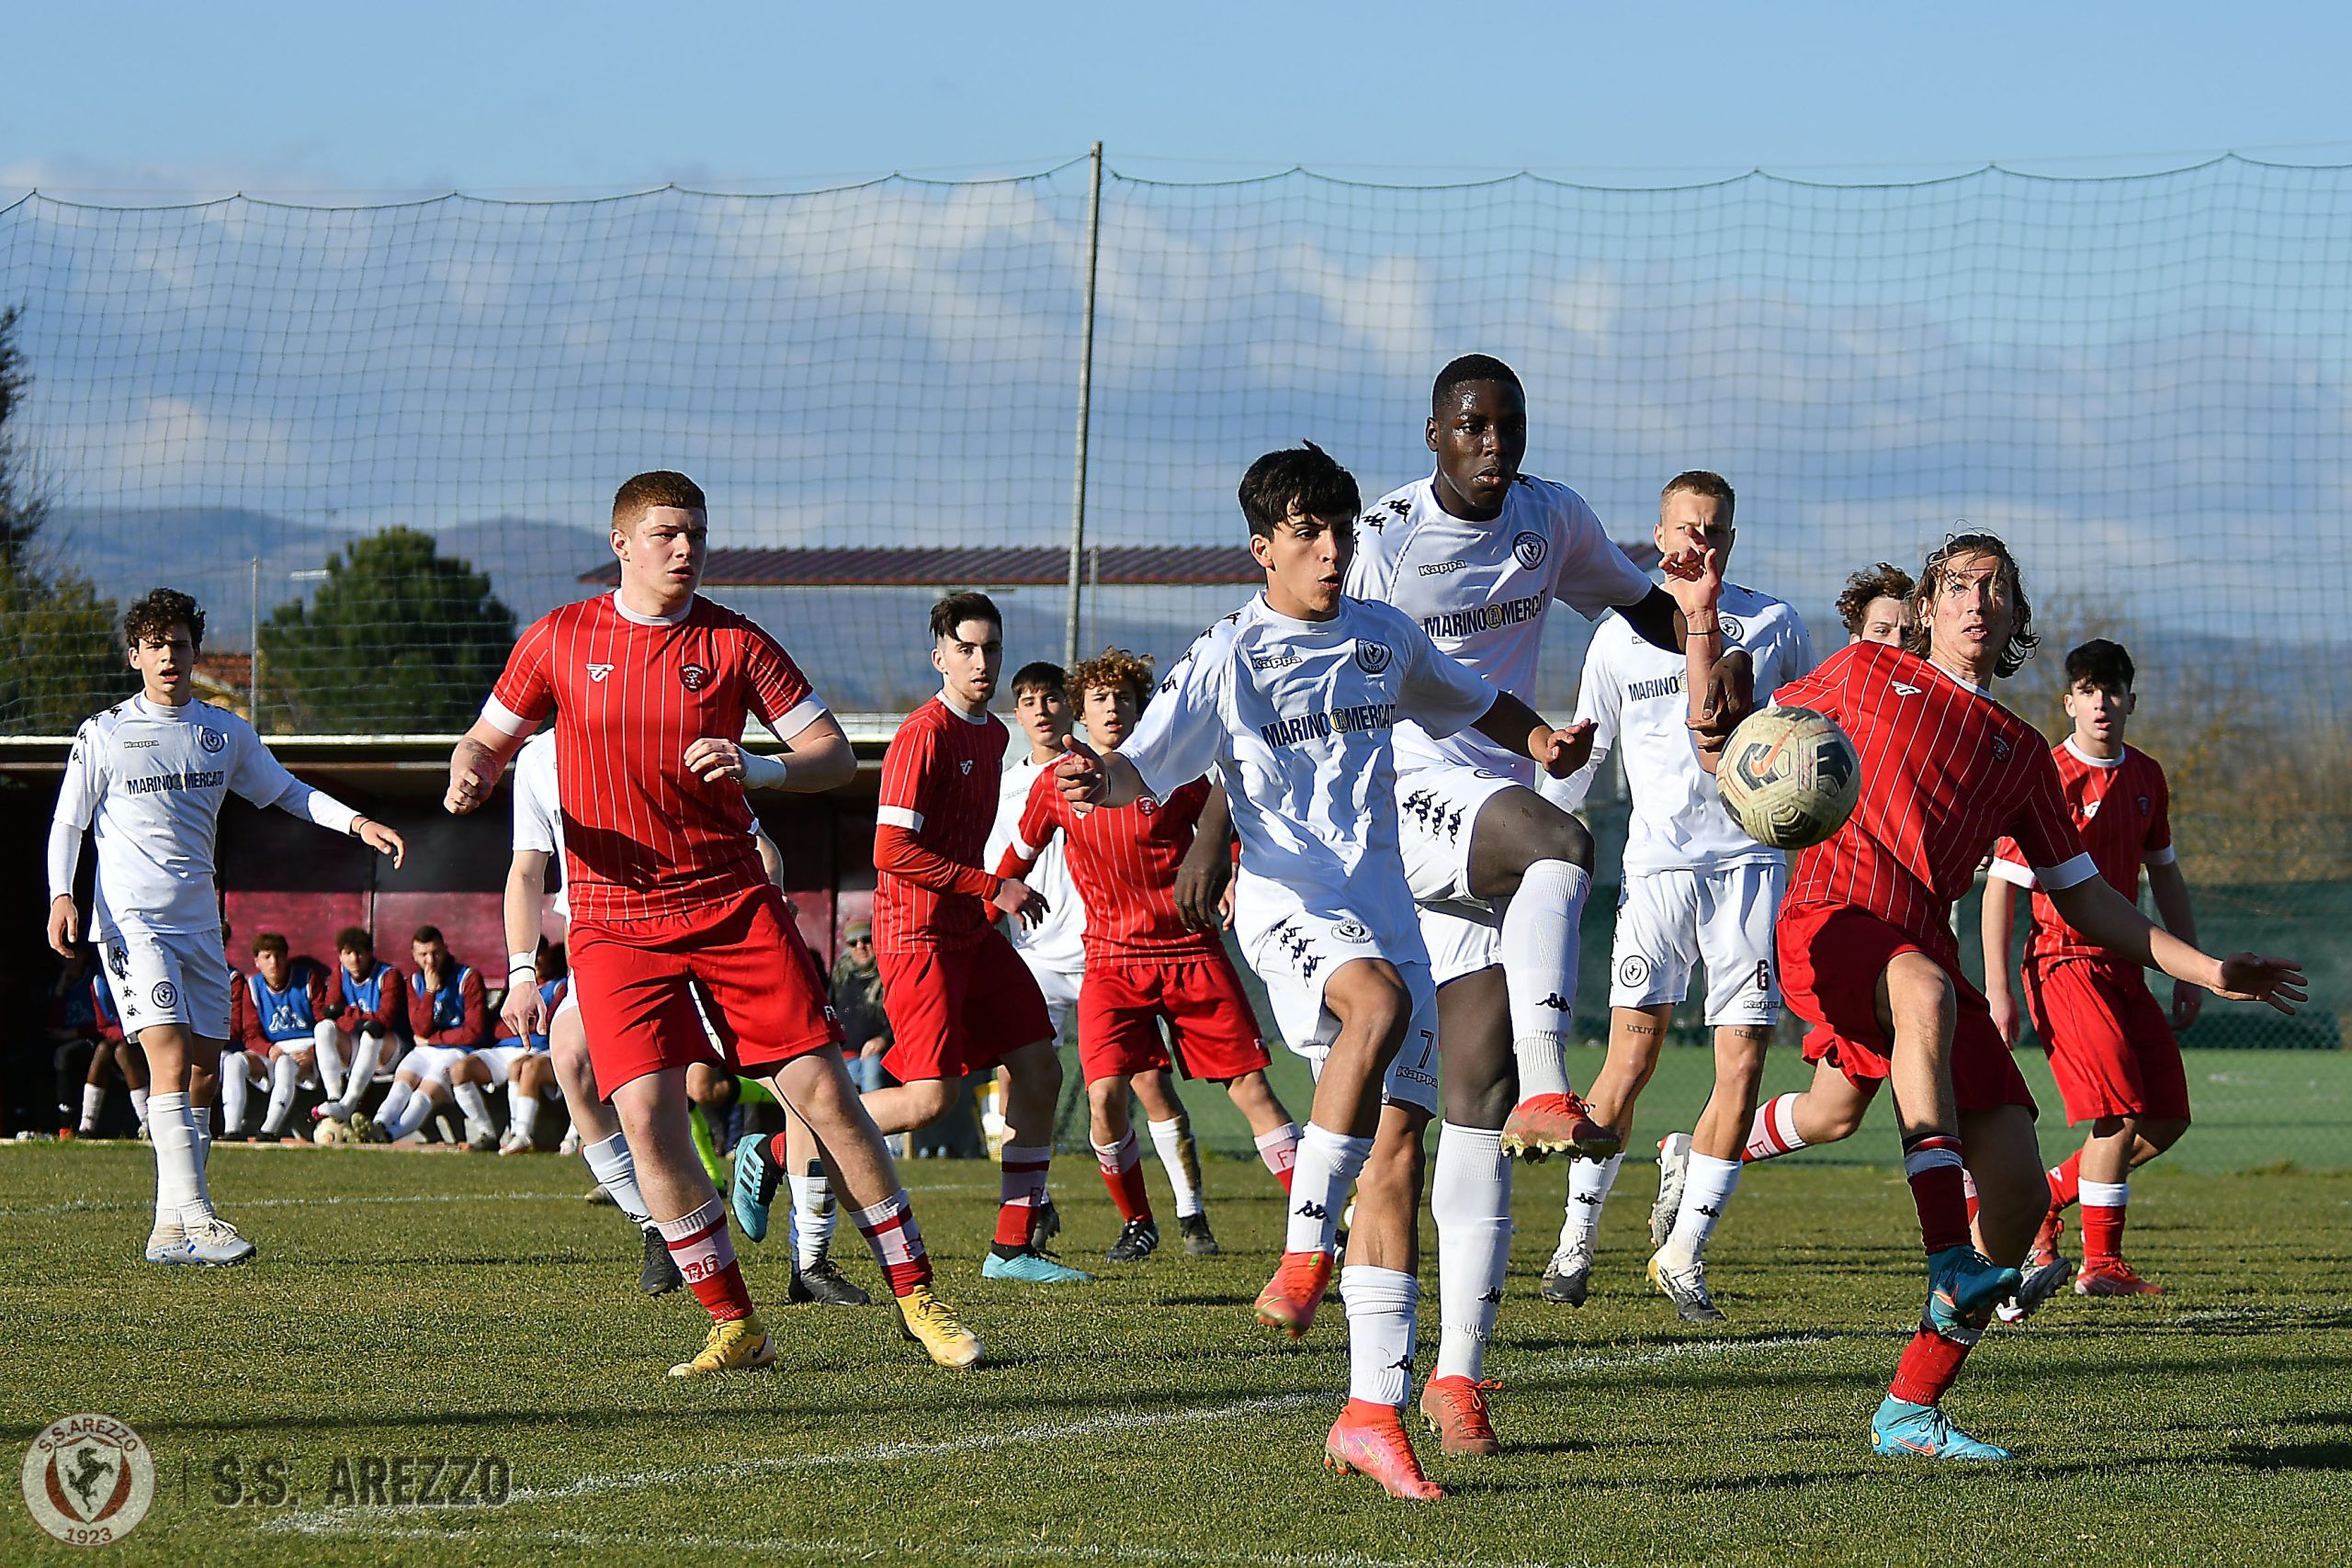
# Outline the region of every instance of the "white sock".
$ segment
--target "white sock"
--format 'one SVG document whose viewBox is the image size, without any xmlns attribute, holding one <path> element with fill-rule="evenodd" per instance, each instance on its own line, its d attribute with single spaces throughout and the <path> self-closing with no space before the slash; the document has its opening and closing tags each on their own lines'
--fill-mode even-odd
<svg viewBox="0 0 2352 1568">
<path fill-rule="evenodd" d="M 1501 1154 L 1499 1131 L 1471 1128 L 1446 1122 L 1442 1124 L 1431 1186 L 1431 1209 L 1437 1230 L 1442 1338 L 1433 1376 L 1461 1376 L 1478 1381 L 1500 1302 L 1510 1249 L 1512 1162 Z"/>
<path fill-rule="evenodd" d="M 1254 1141 L 1262 1162 L 1279 1182 L 1295 1166 L 1301 1132 L 1295 1122 L 1286 1122 L 1282 1127 L 1256 1136 Z"/>
<path fill-rule="evenodd" d="M 212 1141 L 212 1109 L 209 1106 L 192 1108 L 191 1119 L 195 1133 L 197 1162 L 200 1179 L 204 1174 L 209 1164 L 209 1155 Z"/>
<path fill-rule="evenodd" d="M 418 1131 L 435 1110 L 433 1099 L 420 1089 L 410 1096 L 395 1120 L 384 1128 L 389 1141 L 398 1141 Z"/>
<path fill-rule="evenodd" d="M 137 1120 L 141 1126 L 147 1124 L 150 1093 L 148 1089 L 133 1088 L 128 1092 Z"/>
<path fill-rule="evenodd" d="M 1417 1278 L 1398 1270 L 1360 1265 L 1344 1268 L 1340 1277 L 1348 1325 L 1351 1398 L 1403 1409 L 1411 1387 L 1419 1291 Z"/>
<path fill-rule="evenodd" d="M 346 1114 L 356 1110 L 370 1087 L 379 1064 L 382 1043 L 380 1036 L 363 1029 L 356 1040 L 345 1089 L 339 1100 Z"/>
<path fill-rule="evenodd" d="M 1794 1090 L 1774 1097 L 1760 1107 L 1753 1119 L 1743 1154 L 1747 1162 L 1767 1159 L 1807 1146 L 1796 1128 L 1793 1110 L 1800 1094 Z"/>
<path fill-rule="evenodd" d="M 1600 1162 L 1577 1160 L 1570 1165 L 1569 1197 L 1559 1245 L 1566 1247 L 1594 1239 L 1600 1227 L 1603 1206 L 1616 1179 L 1624 1156 L 1622 1153 Z"/>
<path fill-rule="evenodd" d="M 1500 904 L 1500 955 L 1507 980 L 1520 1098 L 1570 1093 L 1563 1053 L 1570 1032 L 1578 976 L 1580 919 L 1591 878 L 1582 868 L 1565 861 L 1545 858 L 1525 868 L 1517 891 Z"/>
<path fill-rule="evenodd" d="M 526 1143 L 535 1141 L 536 1124 L 541 1103 L 536 1096 L 510 1088 L 510 1134 Z"/>
<path fill-rule="evenodd" d="M 488 1127 L 492 1125 L 489 1110 L 481 1087 L 471 1082 L 455 1083 L 451 1086 L 453 1097 L 468 1121 L 469 1128 L 475 1126 Z"/>
<path fill-rule="evenodd" d="M 1303 1131 L 1294 1168 L 1284 1247 L 1285 1252 L 1331 1251 L 1340 1214 L 1348 1192 L 1370 1154 L 1374 1139 L 1345 1136 L 1310 1122 Z"/>
<path fill-rule="evenodd" d="M 390 1086 L 385 1099 L 379 1107 L 374 1119 L 378 1125 L 388 1129 L 399 1120 L 417 1089 L 404 1080 L 395 1077 Z"/>
<path fill-rule="evenodd" d="M 1723 1212 L 1738 1185 L 1743 1162 L 1692 1153 L 1688 1156 L 1684 1186 L 1673 1228 L 1661 1252 L 1681 1267 L 1702 1256 Z"/>
<path fill-rule="evenodd" d="M 83 1088 L 81 1118 L 79 1131 L 85 1135 L 95 1133 L 99 1117 L 102 1113 L 107 1090 L 103 1085 L 85 1083 Z"/>
<path fill-rule="evenodd" d="M 1196 1145 L 1193 1140 L 1187 1117 L 1181 1115 L 1167 1122 L 1147 1121 L 1148 1133 L 1172 1188 L 1174 1196 L 1174 1212 L 1180 1219 L 1202 1214 L 1201 1176 Z"/>
<path fill-rule="evenodd" d="M 232 1135 L 243 1134 L 247 1111 L 249 1086 L 249 1065 L 244 1052 L 236 1051 L 223 1054 L 220 1067 L 220 1094 L 222 1105 L 221 1133 Z"/>
<path fill-rule="evenodd" d="M 2105 1183 L 2084 1180 L 2078 1181 L 2078 1201 L 2083 1208 L 2122 1208 L 2128 1205 L 2128 1180 L 2120 1182 Z"/>
<path fill-rule="evenodd" d="M 608 1139 L 595 1143 L 583 1143 L 580 1153 L 597 1181 L 615 1201 L 616 1206 L 641 1229 L 651 1222 L 636 1178 L 633 1156 L 623 1134 L 616 1133 Z"/>
<path fill-rule="evenodd" d="M 313 1047 L 319 1078 L 326 1099 L 330 1100 L 340 1100 L 345 1091 L 345 1070 L 339 1031 L 332 1021 L 321 1021 L 314 1030 Z"/>
<path fill-rule="evenodd" d="M 275 1136 L 282 1133 L 296 1092 L 300 1068 L 291 1055 L 278 1055 L 270 1061 L 271 1089 L 262 1131 L 265 1135 Z"/>
<path fill-rule="evenodd" d="M 150 1127 L 157 1170 L 156 1222 L 197 1225 L 214 1217 L 206 1199 L 195 1149 L 195 1126 L 185 1092 L 152 1096 Z"/>
<path fill-rule="evenodd" d="M 803 1173 L 788 1173 L 797 1265 L 805 1271 L 825 1258 L 839 1214 L 822 1161 L 816 1161 Z"/>
</svg>

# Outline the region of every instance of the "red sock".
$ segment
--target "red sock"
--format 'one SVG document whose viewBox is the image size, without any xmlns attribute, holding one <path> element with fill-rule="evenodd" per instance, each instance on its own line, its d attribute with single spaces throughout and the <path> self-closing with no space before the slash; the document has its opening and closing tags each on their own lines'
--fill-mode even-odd
<svg viewBox="0 0 2352 1568">
<path fill-rule="evenodd" d="M 869 1247 L 889 1283 L 895 1296 L 901 1297 L 932 1280 L 933 1269 L 903 1189 L 889 1199 L 868 1209 L 854 1212 L 851 1217 L 867 1241 Z"/>
<path fill-rule="evenodd" d="M 658 1227 L 680 1273 L 715 1319 L 722 1322 L 751 1316 L 754 1307 L 743 1282 L 726 1226 L 725 1208 L 716 1197 L 697 1210 L 677 1220 L 659 1223 Z"/>
<path fill-rule="evenodd" d="M 1094 1145 L 1103 1179 L 1123 1221 L 1151 1220 L 1152 1214 L 1140 1168 L 1139 1145 L 1131 1127 L 1116 1145 Z"/>
<path fill-rule="evenodd" d="M 2079 1168 L 2081 1151 L 2077 1148 L 2064 1163 L 2046 1171 L 2052 1212 L 2061 1212 L 2076 1202 L 2079 1195 Z"/>
<path fill-rule="evenodd" d="M 1045 1190 L 1051 1148 L 1007 1145 L 1001 1150 L 1001 1169 L 1000 1214 L 993 1240 L 997 1247 L 1026 1249 L 1031 1242 L 1037 1204 Z"/>
<path fill-rule="evenodd" d="M 1973 1234 L 1980 1211 L 1980 1200 L 1973 1177 L 1963 1167 L 1962 1174 L 1967 1219 Z"/>
<path fill-rule="evenodd" d="M 2125 1226 L 2128 1184 L 2083 1183 L 2080 1220 L 2085 1266 L 2117 1263 L 2121 1258 L 2121 1241 Z"/>
<path fill-rule="evenodd" d="M 1905 1140 L 1905 1167 L 1918 1214 L 1925 1250 L 1931 1254 L 1971 1242 L 1961 1142 L 1957 1137 L 1929 1133 Z"/>
<path fill-rule="evenodd" d="M 1916 1404 L 1935 1405 L 1952 1384 L 1972 1346 L 1950 1340 L 1922 1327 L 1904 1351 L 1888 1392 L 1894 1397 Z"/>
<path fill-rule="evenodd" d="M 1292 1190 L 1293 1172 L 1301 1134 L 1296 1123 L 1286 1123 L 1276 1130 L 1257 1136 L 1255 1140 L 1261 1160 L 1287 1194 Z"/>
</svg>

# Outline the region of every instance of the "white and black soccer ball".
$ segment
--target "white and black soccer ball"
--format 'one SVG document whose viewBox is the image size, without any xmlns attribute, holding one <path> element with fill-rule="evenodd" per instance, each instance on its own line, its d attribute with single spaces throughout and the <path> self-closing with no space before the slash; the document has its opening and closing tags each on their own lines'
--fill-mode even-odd
<svg viewBox="0 0 2352 1568">
<path fill-rule="evenodd" d="M 351 1142 L 351 1134 L 348 1126 L 331 1118 L 320 1118 L 313 1130 L 312 1140 L 317 1146 L 327 1147 L 343 1145 Z"/>
<path fill-rule="evenodd" d="M 1718 792 L 1726 807 L 1744 830 L 1760 842 L 1791 851 L 1819 843 L 1832 837 L 1853 811 L 1860 791 L 1860 761 L 1852 741 L 1830 717 L 1808 708 L 1784 706 L 1761 709 L 1741 723 L 1727 742 L 1717 771 Z"/>
</svg>

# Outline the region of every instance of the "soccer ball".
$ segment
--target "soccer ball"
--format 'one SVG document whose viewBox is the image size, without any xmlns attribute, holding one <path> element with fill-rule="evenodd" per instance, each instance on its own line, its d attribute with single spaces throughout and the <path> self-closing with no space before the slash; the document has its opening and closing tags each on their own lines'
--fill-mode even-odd
<svg viewBox="0 0 2352 1568">
<path fill-rule="evenodd" d="M 331 1118 L 321 1118 L 313 1130 L 312 1142 L 320 1147 L 332 1147 L 348 1144 L 351 1140 L 350 1131 L 346 1125 Z"/>
<path fill-rule="evenodd" d="M 1718 789 L 1724 805 L 1745 831 L 1762 843 L 1792 851 L 1819 843 L 1833 836 L 1855 808 L 1860 784 L 1860 759 L 1849 736 L 1828 716 L 1803 707 L 1770 707 L 1753 714 L 1737 727 L 1726 745 L 1717 773 Z"/>
</svg>

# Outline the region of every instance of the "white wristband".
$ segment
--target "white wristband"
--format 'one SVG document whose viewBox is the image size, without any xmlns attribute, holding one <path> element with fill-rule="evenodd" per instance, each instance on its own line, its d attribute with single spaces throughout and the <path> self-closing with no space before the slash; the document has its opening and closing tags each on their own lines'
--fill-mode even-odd
<svg viewBox="0 0 2352 1568">
<path fill-rule="evenodd" d="M 743 749 L 739 753 L 743 772 L 743 784 L 746 788 L 775 788 L 782 786 L 787 775 L 788 768 L 786 760 L 780 757 L 771 757 Z"/>
<path fill-rule="evenodd" d="M 526 952 L 510 953 L 509 977 L 518 972 L 527 971 L 536 976 L 537 965 L 537 953 Z"/>
</svg>

